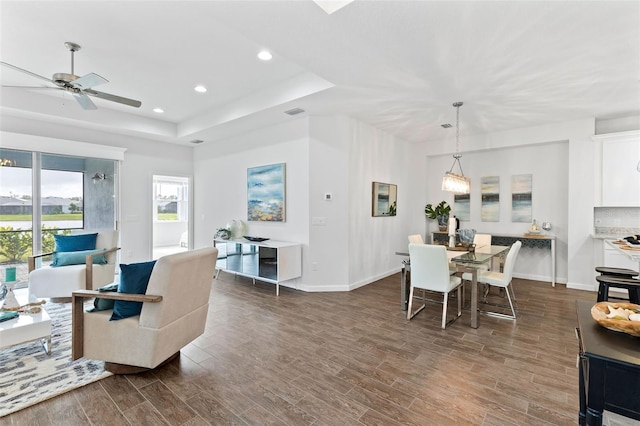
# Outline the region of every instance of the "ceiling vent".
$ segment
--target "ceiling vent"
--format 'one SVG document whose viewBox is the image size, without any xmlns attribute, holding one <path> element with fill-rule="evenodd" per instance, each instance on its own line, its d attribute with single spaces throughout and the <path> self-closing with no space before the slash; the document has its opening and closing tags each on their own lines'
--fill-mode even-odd
<svg viewBox="0 0 640 426">
<path fill-rule="evenodd" d="M 285 113 L 292 116 L 295 115 L 305 112 L 306 111 L 300 108 L 295 108 L 285 111 Z"/>
<path fill-rule="evenodd" d="M 447 129 L 445 128 L 449 128 L 454 127 L 449 123 L 445 123 L 440 125 L 442 126 L 440 127 Z"/>
<path fill-rule="evenodd" d="M 195 144 L 200 144 L 204 142 L 203 140 L 195 139 L 193 140 L 191 140 L 190 143 Z"/>
</svg>

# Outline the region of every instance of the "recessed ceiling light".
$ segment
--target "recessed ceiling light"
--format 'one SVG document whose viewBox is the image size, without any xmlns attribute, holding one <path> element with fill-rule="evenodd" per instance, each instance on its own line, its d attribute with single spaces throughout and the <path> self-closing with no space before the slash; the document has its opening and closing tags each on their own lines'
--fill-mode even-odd
<svg viewBox="0 0 640 426">
<path fill-rule="evenodd" d="M 156 108 L 153 109 L 153 112 L 160 113 L 164 113 L 164 110 L 161 108 L 156 107 Z"/>
<path fill-rule="evenodd" d="M 263 50 L 258 53 L 257 57 L 262 60 L 265 61 L 271 60 L 273 56 L 272 55 L 269 51 Z"/>
<path fill-rule="evenodd" d="M 203 93 L 207 92 L 207 88 L 205 86 L 201 85 L 198 85 L 194 87 L 194 89 L 196 92 Z"/>
</svg>

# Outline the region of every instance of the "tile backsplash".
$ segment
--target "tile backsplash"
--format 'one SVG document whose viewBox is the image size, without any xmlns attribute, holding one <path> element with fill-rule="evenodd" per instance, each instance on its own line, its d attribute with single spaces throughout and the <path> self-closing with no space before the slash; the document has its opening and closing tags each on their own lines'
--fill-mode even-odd
<svg viewBox="0 0 640 426">
<path fill-rule="evenodd" d="M 609 235 L 624 236 L 634 234 L 640 234 L 640 207 L 594 207 L 594 229 L 596 235 Z"/>
</svg>

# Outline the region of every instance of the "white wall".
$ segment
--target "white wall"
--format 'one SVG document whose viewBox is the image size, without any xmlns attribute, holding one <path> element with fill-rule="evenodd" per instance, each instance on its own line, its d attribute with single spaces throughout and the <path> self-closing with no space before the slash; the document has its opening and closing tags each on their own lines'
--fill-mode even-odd
<svg viewBox="0 0 640 426">
<path fill-rule="evenodd" d="M 348 157 L 351 120 L 345 117 L 311 117 L 309 129 L 310 138 L 309 151 L 309 208 L 310 214 L 309 243 L 303 260 L 304 288 L 310 291 L 341 291 L 349 288 L 349 218 L 348 213 L 350 192 L 349 191 L 349 161 Z M 332 198 L 329 202 L 323 198 L 326 193 L 330 193 Z"/>
<path fill-rule="evenodd" d="M 569 150 L 570 157 L 569 166 L 569 203 L 567 209 L 568 221 L 568 239 L 569 243 L 567 257 L 569 272 L 567 287 L 586 290 L 597 290 L 597 285 L 595 278 L 595 269 L 599 260 L 594 255 L 594 248 L 596 244 L 592 238 L 594 206 L 599 204 L 600 189 L 596 182 L 600 181 L 599 175 L 601 170 L 599 146 L 590 136 L 576 137 L 570 141 Z"/>
<path fill-rule="evenodd" d="M 195 176 L 194 195 L 194 248 L 202 247 L 211 245 L 216 228 L 223 227 L 232 220 L 241 219 L 248 224 L 248 235 L 264 237 L 285 241 L 300 242 L 306 247 L 308 243 L 309 213 L 309 187 L 308 170 L 309 164 L 308 119 L 298 119 L 284 124 L 266 128 L 217 143 L 199 146 L 194 149 L 194 172 Z M 286 162 L 286 222 L 247 222 L 247 169 L 253 167 Z M 296 288 L 299 284 L 298 280 L 292 280 L 284 284 Z M 303 246 L 303 257 L 306 251 Z"/>
<path fill-rule="evenodd" d="M 132 150 L 127 152 L 121 168 L 121 224 L 122 258 L 124 263 L 144 261 L 152 258 L 153 228 L 153 175 L 191 177 L 192 169 L 192 153 L 191 148 L 153 142 L 142 144 L 136 144 Z"/>
<path fill-rule="evenodd" d="M 351 119 L 350 124 L 349 149 L 349 229 L 348 238 L 349 280 L 351 289 L 371 282 L 400 270 L 402 258 L 396 255 L 396 251 L 407 252 L 408 236 L 416 230 L 411 221 L 414 216 L 413 204 L 411 200 L 415 197 L 417 184 L 413 172 L 408 166 L 412 163 L 410 144 L 363 123 Z M 397 184 L 397 215 L 393 217 L 372 217 L 372 183 L 374 182 Z"/>
<path fill-rule="evenodd" d="M 194 150 L 195 192 L 195 246 L 209 245 L 216 229 L 233 219 L 246 219 L 246 168 L 285 161 L 287 167 L 287 218 L 285 223 L 250 222 L 248 232 L 253 235 L 303 243 L 303 277 L 283 284 L 306 291 L 346 291 L 398 271 L 402 260 L 394 254 L 397 249 L 406 249 L 406 240 L 410 227 L 408 219 L 412 214 L 407 201 L 412 198 L 412 178 L 406 166 L 409 161 L 409 145 L 373 128 L 346 117 L 308 117 L 233 138 L 220 144 L 199 146 Z M 398 216 L 377 218 L 371 217 L 371 186 L 373 181 L 398 184 Z M 325 201 L 324 193 L 332 194 L 332 201 Z"/>
</svg>

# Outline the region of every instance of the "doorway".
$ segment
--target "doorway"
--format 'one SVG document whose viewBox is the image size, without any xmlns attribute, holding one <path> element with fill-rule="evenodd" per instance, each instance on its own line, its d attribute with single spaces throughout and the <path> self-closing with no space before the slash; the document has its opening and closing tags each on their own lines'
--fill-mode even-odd
<svg viewBox="0 0 640 426">
<path fill-rule="evenodd" d="M 183 177 L 160 175 L 153 175 L 153 240 L 152 244 L 153 260 L 165 255 L 189 250 L 191 244 L 189 220 L 189 178 Z"/>
</svg>

